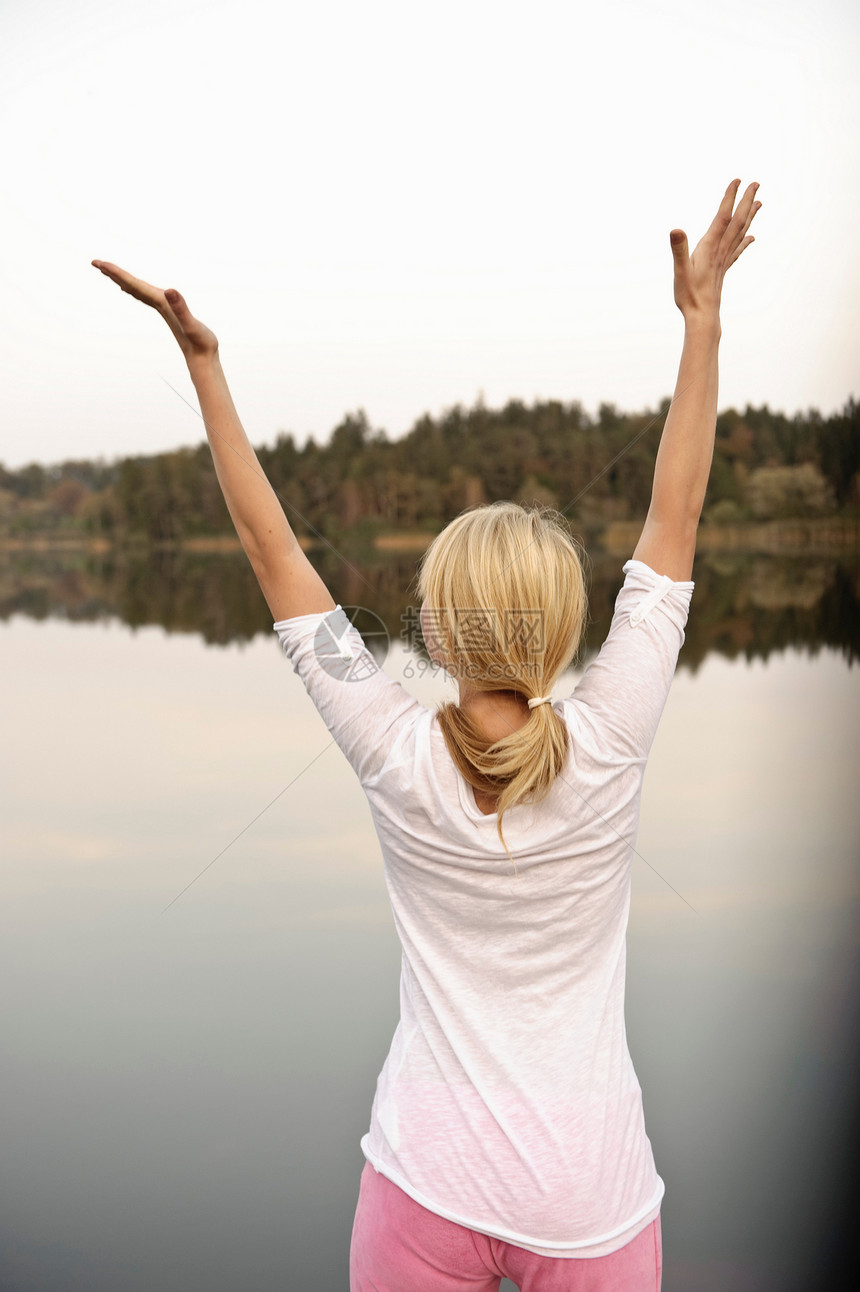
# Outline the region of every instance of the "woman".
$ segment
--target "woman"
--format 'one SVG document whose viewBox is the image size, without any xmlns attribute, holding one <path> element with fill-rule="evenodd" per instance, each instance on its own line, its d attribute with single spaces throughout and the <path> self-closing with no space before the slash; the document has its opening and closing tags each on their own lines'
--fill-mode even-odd
<svg viewBox="0 0 860 1292">
<path fill-rule="evenodd" d="M 681 230 L 671 232 L 675 298 L 686 324 L 677 388 L 660 441 L 650 509 L 623 584 L 607 641 L 571 697 L 554 705 L 549 692 L 576 652 L 586 612 L 579 557 L 562 524 L 549 514 L 503 502 L 462 514 L 437 537 L 421 563 L 422 625 L 431 655 L 456 678 L 460 699 L 434 715 L 379 669 L 301 550 L 241 428 L 222 370 L 215 335 L 192 316 L 179 292 L 158 290 L 104 261 L 92 263 L 127 292 L 161 312 L 180 344 L 196 389 L 224 496 L 288 654 L 367 793 L 382 848 L 394 919 L 403 949 L 400 1022 L 376 1089 L 352 1241 L 351 1290 L 491 1292 L 507 1276 L 525 1292 L 650 1292 L 661 1284 L 660 1206 L 663 1190 L 644 1128 L 640 1090 L 627 1051 L 623 1012 L 626 923 L 642 775 L 684 635 L 697 526 L 711 462 L 717 405 L 720 291 L 725 273 L 750 242 L 758 186 L 732 183 L 693 255 Z"/>
</svg>

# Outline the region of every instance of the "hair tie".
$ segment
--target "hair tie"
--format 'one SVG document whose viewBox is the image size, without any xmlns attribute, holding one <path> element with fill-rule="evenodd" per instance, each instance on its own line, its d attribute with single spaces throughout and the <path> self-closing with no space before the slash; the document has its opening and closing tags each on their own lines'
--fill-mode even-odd
<svg viewBox="0 0 860 1292">
<path fill-rule="evenodd" d="M 545 697 L 541 697 L 533 698 L 528 700 L 528 708 L 531 710 L 545 703 L 552 703 L 552 696 L 547 696 Z"/>
</svg>

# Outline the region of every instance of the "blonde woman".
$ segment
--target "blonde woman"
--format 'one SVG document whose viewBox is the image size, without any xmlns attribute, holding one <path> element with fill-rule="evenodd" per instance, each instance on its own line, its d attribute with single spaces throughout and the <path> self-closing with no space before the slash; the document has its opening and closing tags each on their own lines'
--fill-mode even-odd
<svg viewBox="0 0 860 1292">
<path fill-rule="evenodd" d="M 725 273 L 750 242 L 758 186 L 730 183 L 711 226 L 691 255 L 683 232 L 672 231 L 675 299 L 686 321 L 678 382 L 657 455 L 651 506 L 622 587 L 607 641 L 572 694 L 553 702 L 552 690 L 577 651 L 587 610 L 579 555 L 558 517 L 506 502 L 458 516 L 434 541 L 421 564 L 422 624 L 431 654 L 455 678 L 459 699 L 432 713 L 378 668 L 299 546 L 238 419 L 221 367 L 215 335 L 193 317 L 179 292 L 158 290 L 105 261 L 92 263 L 127 292 L 160 312 L 178 340 L 198 394 L 219 481 L 287 654 L 367 792 L 381 846 L 395 924 L 402 944 L 401 1017 L 374 1099 L 351 1247 L 351 1292 L 492 1292 L 505 1276 L 527 1292 L 655 1292 L 661 1277 L 660 1205 L 663 1191 L 643 1122 L 641 1092 L 628 1054 L 624 1024 L 625 938 L 642 775 L 683 640 L 697 527 L 710 469 L 717 405 L 721 289 Z"/>
</svg>

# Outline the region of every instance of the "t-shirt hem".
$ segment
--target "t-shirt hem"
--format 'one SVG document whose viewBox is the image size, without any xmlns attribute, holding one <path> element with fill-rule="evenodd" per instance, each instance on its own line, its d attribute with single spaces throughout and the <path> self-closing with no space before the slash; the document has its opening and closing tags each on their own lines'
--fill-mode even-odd
<svg viewBox="0 0 860 1292">
<path fill-rule="evenodd" d="M 343 608 L 338 603 L 334 608 L 326 611 L 309 613 L 304 615 L 294 616 L 273 623 L 273 631 L 278 632 L 282 629 L 286 629 L 291 625 L 296 624 L 309 623 L 314 621 L 319 622 Z"/>
<path fill-rule="evenodd" d="M 653 567 L 638 559 L 631 557 L 622 567 L 622 571 L 625 575 L 630 572 L 646 572 L 658 579 L 666 579 L 677 589 L 684 591 L 693 591 L 695 587 L 695 582 L 691 580 L 684 581 L 672 580 L 670 576 L 660 575 Z"/>
<path fill-rule="evenodd" d="M 664 1181 L 657 1175 L 656 1195 L 632 1217 L 605 1233 L 588 1239 L 555 1243 L 501 1228 L 489 1229 L 428 1198 L 375 1156 L 369 1148 L 366 1135 L 361 1142 L 362 1151 L 372 1167 L 427 1210 L 467 1229 L 513 1245 L 537 1254 L 557 1258 L 584 1258 L 608 1255 L 626 1245 L 658 1215 L 665 1190 Z"/>
</svg>

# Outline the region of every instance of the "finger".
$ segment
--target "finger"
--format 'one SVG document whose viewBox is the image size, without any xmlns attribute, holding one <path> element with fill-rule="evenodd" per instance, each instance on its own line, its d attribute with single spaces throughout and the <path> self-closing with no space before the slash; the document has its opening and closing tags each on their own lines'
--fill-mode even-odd
<svg viewBox="0 0 860 1292">
<path fill-rule="evenodd" d="M 754 235 L 747 235 L 732 255 L 728 262 L 728 267 L 735 263 L 735 262 L 747 247 L 755 241 Z"/>
<path fill-rule="evenodd" d="M 735 179 L 728 185 L 717 212 L 705 236 L 712 233 L 722 235 L 731 219 L 737 193 L 741 183 L 740 179 Z"/>
<path fill-rule="evenodd" d="M 733 256 L 738 245 L 744 241 L 754 218 L 763 203 L 760 202 L 754 202 L 744 223 L 734 239 L 735 246 L 729 244 L 728 249 L 728 255 Z M 730 259 L 729 263 L 733 263 Z"/>
<path fill-rule="evenodd" d="M 688 240 L 684 231 L 680 229 L 675 229 L 670 232 L 670 243 L 673 255 L 676 262 L 684 262 L 688 256 Z"/>
<path fill-rule="evenodd" d="M 743 229 L 743 235 L 745 236 L 755 216 L 762 206 L 762 201 L 755 201 L 753 204 Z"/>
<path fill-rule="evenodd" d="M 190 310 L 183 296 L 176 289 L 170 288 L 165 290 L 164 295 L 165 300 L 180 326 L 184 329 L 197 322 Z"/>
<path fill-rule="evenodd" d="M 91 264 L 118 285 L 125 292 L 132 295 L 137 299 L 156 308 L 160 306 L 163 295 L 158 288 L 138 278 L 111 262 L 95 260 Z"/>
<path fill-rule="evenodd" d="M 106 276 L 119 285 L 124 285 L 137 283 L 143 280 L 136 280 L 132 274 L 113 263 L 99 260 L 92 260 L 92 265 L 97 268 Z"/>
<path fill-rule="evenodd" d="M 725 237 L 726 250 L 733 251 L 733 245 L 741 241 L 745 235 L 756 209 L 755 202 L 756 193 L 760 186 L 757 182 L 753 182 L 747 187 L 726 230 Z"/>
<path fill-rule="evenodd" d="M 734 223 L 741 225 L 747 223 L 754 208 L 756 196 L 758 190 L 760 186 L 758 182 L 753 182 L 747 188 L 739 204 L 734 217 Z"/>
</svg>

